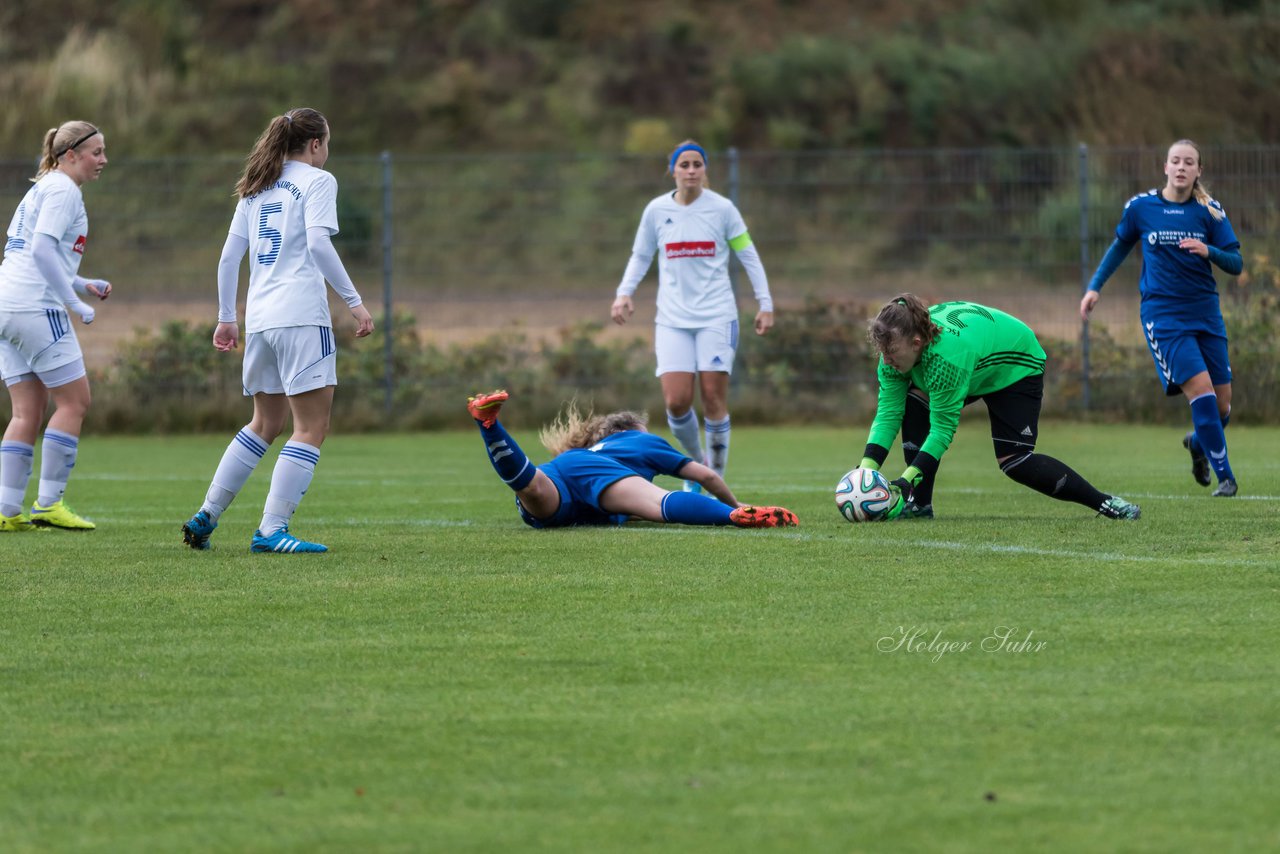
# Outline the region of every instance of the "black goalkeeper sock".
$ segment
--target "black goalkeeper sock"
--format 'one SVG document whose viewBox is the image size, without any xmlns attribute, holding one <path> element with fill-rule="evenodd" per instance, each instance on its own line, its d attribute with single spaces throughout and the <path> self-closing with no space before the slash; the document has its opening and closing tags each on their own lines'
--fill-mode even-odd
<svg viewBox="0 0 1280 854">
<path fill-rule="evenodd" d="M 1042 454 L 1029 453 L 1019 457 L 1014 457 L 1001 464 L 1001 470 L 1013 480 L 1055 499 L 1074 502 L 1097 511 L 1110 496 L 1099 491 L 1080 475 L 1059 460 Z"/>
<path fill-rule="evenodd" d="M 928 435 L 930 426 L 929 403 L 916 393 L 909 392 L 906 397 L 905 406 L 902 423 L 902 447 L 905 465 L 911 465 Z"/>
</svg>

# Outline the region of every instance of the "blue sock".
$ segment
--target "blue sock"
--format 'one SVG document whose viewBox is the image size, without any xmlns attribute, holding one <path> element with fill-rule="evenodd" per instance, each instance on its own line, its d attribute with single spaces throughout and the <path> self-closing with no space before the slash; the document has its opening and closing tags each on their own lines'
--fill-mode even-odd
<svg viewBox="0 0 1280 854">
<path fill-rule="evenodd" d="M 692 525 L 732 525 L 730 517 L 733 508 L 713 498 L 699 494 L 680 492 L 671 492 L 663 499 L 661 507 L 664 521 Z"/>
<path fill-rule="evenodd" d="M 1234 478 L 1227 456 L 1227 447 L 1221 419 L 1218 411 L 1216 394 L 1211 392 L 1200 396 L 1191 401 L 1192 418 L 1196 436 L 1218 478 L 1219 482 Z"/>
<path fill-rule="evenodd" d="M 1193 430 L 1189 444 L 1189 450 L 1196 453 L 1202 454 L 1204 453 L 1198 437 Z M 1221 424 L 1224 430 L 1229 424 L 1231 416 L 1231 411 L 1229 407 L 1226 415 L 1220 415 Z"/>
<path fill-rule="evenodd" d="M 477 423 L 484 440 L 490 461 L 500 478 L 513 490 L 518 492 L 533 481 L 537 468 L 531 464 L 522 450 L 508 434 L 500 423 L 495 421 L 490 428 Z"/>
</svg>

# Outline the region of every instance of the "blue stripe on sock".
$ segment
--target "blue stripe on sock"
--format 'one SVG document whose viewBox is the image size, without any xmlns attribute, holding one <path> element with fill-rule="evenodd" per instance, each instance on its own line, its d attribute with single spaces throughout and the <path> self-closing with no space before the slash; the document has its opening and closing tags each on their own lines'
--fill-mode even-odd
<svg viewBox="0 0 1280 854">
<path fill-rule="evenodd" d="M 51 441 L 69 448 L 74 449 L 78 447 L 78 437 L 52 430 L 46 430 L 44 437 L 44 441 Z"/>
<path fill-rule="evenodd" d="M 311 451 L 302 446 L 293 444 L 286 444 L 280 452 L 281 456 L 285 456 L 313 464 L 318 463 L 319 453 Z"/>
<path fill-rule="evenodd" d="M 20 456 L 33 457 L 34 453 L 34 448 L 23 443 L 9 442 L 5 442 L 0 445 L 0 453 L 10 453 Z"/>
<path fill-rule="evenodd" d="M 259 443 L 254 437 L 243 430 L 235 435 L 235 440 L 244 447 L 259 457 L 263 456 L 266 450 L 266 446 Z"/>
</svg>

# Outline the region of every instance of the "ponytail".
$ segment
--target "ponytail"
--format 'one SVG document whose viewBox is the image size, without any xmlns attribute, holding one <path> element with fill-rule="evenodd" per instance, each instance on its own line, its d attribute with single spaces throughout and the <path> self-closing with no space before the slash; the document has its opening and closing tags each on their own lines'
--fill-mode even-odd
<svg viewBox="0 0 1280 854">
<path fill-rule="evenodd" d="M 1212 217 L 1217 221 L 1221 221 L 1225 217 L 1225 213 L 1220 204 L 1216 202 L 1208 192 L 1208 188 L 1201 184 L 1200 180 L 1197 178 L 1193 185 L 1193 196 L 1199 204 L 1205 206 Z"/>
<path fill-rule="evenodd" d="M 42 151 L 37 173 L 31 180 L 36 182 L 47 173 L 56 167 L 62 156 L 101 132 L 91 122 L 75 120 L 66 122 L 55 128 L 51 128 L 46 132 L 42 146 Z"/>
<path fill-rule="evenodd" d="M 928 311 L 928 304 L 912 293 L 903 293 L 884 305 L 868 326 L 868 338 L 875 349 L 882 353 L 889 349 L 895 340 L 920 337 L 926 347 L 931 344 L 939 337 L 940 330 L 932 321 Z"/>
<path fill-rule="evenodd" d="M 279 178 L 289 155 L 302 151 L 311 139 L 323 139 L 329 133 L 327 121 L 323 115 L 311 108 L 298 108 L 279 116 L 274 117 L 259 137 L 247 158 L 243 172 L 235 187 L 235 195 L 240 198 L 252 196 L 263 191 Z"/>
</svg>

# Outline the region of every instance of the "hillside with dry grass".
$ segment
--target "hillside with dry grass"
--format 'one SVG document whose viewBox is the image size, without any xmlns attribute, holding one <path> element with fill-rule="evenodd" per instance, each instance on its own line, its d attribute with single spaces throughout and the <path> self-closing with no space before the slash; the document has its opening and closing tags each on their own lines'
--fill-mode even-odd
<svg viewBox="0 0 1280 854">
<path fill-rule="evenodd" d="M 113 152 L 135 155 L 242 151 L 270 115 L 292 105 L 312 104 L 331 116 L 343 151 L 663 150 L 673 139 L 694 134 L 708 145 L 776 149 L 1006 145 L 1151 144 L 1186 135 L 1217 144 L 1271 141 L 1280 136 L 1280 114 L 1269 107 L 1280 76 L 1280 21 L 1268 2 L 1148 2 L 965 0 L 878 3 L 807 0 L 615 3 L 592 0 L 423 0 L 414 4 L 389 0 L 211 0 L 122 0 L 111 2 L 17 0 L 0 9 L 0 80 L 8 104 L 0 114 L 0 156 L 32 155 L 44 129 L 68 117 L 86 117 L 108 128 Z"/>
</svg>

